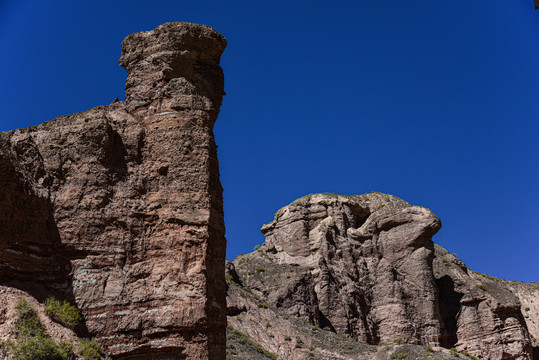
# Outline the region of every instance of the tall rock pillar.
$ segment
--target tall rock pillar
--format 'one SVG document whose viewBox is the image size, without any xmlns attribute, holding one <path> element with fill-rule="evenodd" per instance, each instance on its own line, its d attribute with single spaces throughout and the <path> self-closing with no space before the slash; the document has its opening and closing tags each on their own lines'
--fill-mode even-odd
<svg viewBox="0 0 539 360">
<path fill-rule="evenodd" d="M 227 41 L 211 27 L 186 23 L 166 23 L 151 31 L 131 34 L 123 42 L 120 64 L 127 69 L 126 100 L 61 117 L 37 126 L 0 133 L 0 226 L 0 283 L 27 289 L 40 289 L 41 298 L 49 294 L 69 299 L 81 309 L 85 321 L 80 331 L 97 339 L 114 359 L 155 359 L 224 360 L 226 335 L 224 263 L 226 244 L 217 152 L 212 129 L 218 115 L 223 93 L 223 74 L 219 62 Z"/>
</svg>

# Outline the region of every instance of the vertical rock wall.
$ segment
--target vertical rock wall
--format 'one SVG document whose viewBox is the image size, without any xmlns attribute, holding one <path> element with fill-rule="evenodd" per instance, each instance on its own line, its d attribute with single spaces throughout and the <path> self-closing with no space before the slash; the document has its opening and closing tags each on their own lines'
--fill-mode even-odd
<svg viewBox="0 0 539 360">
<path fill-rule="evenodd" d="M 225 297 L 224 264 L 226 243 L 216 145 L 212 131 L 222 100 L 224 81 L 219 62 L 227 41 L 211 27 L 186 23 L 167 23 L 153 30 L 129 35 L 123 42 L 120 64 L 127 69 L 126 101 L 59 118 L 41 125 L 0 134 L 0 227 L 0 282 L 28 289 L 45 296 L 52 294 L 72 299 L 82 310 L 85 320 L 84 332 L 100 341 L 115 359 L 225 359 Z"/>
</svg>

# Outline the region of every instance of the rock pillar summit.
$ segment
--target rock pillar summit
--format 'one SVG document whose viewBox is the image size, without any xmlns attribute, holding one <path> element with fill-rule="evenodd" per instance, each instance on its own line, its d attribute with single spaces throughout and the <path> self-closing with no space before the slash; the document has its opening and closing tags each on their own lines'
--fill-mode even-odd
<svg viewBox="0 0 539 360">
<path fill-rule="evenodd" d="M 120 63 L 127 71 L 126 99 L 71 115 L 63 116 L 37 126 L 0 133 L 0 281 L 2 285 L 17 287 L 32 293 L 40 300 L 51 295 L 72 300 L 81 310 L 84 317 L 83 332 L 101 342 L 114 359 L 225 359 L 225 292 L 224 269 L 226 243 L 217 151 L 212 130 L 222 101 L 224 78 L 218 61 L 226 46 L 226 39 L 211 27 L 187 23 L 166 23 L 151 31 L 131 34 L 123 42 Z"/>
</svg>

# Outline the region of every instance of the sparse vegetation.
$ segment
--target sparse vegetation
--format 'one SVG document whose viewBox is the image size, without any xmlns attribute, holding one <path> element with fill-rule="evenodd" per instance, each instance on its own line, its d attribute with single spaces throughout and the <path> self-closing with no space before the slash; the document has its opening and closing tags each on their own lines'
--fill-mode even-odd
<svg viewBox="0 0 539 360">
<path fill-rule="evenodd" d="M 475 287 L 484 291 L 488 290 L 487 289 L 485 285 L 483 284 L 479 284 L 475 285 Z"/>
<path fill-rule="evenodd" d="M 450 266 L 451 264 L 450 260 L 445 257 L 442 257 L 441 260 L 445 266 Z"/>
<path fill-rule="evenodd" d="M 11 340 L 0 343 L 0 351 L 4 357 L 10 356 L 14 359 L 19 360 L 70 360 L 75 359 L 72 343 L 63 341 L 57 343 L 47 335 L 45 327 L 41 321 L 37 312 L 33 306 L 24 298 L 20 298 L 16 305 L 17 318 L 11 333 L 15 337 L 15 341 Z"/>
<path fill-rule="evenodd" d="M 262 267 L 259 267 L 255 270 L 258 272 L 263 272 L 266 270 Z"/>
<path fill-rule="evenodd" d="M 270 359 L 277 359 L 276 355 L 260 346 L 260 345 L 256 343 L 246 334 L 238 330 L 229 325 L 227 327 L 227 343 L 232 343 L 230 342 L 235 341 L 241 344 L 253 348 L 259 353 Z"/>
<path fill-rule="evenodd" d="M 405 359 L 407 357 L 407 353 L 401 352 L 397 353 L 393 353 L 390 357 L 391 360 Z"/>
<path fill-rule="evenodd" d="M 261 308 L 267 309 L 268 307 L 268 305 L 264 302 L 262 301 L 258 303 L 258 307 Z"/>
<path fill-rule="evenodd" d="M 284 339 L 286 341 L 291 341 L 292 340 L 290 336 L 285 336 Z"/>
<path fill-rule="evenodd" d="M 399 339 L 396 339 L 393 341 L 397 344 L 401 344 L 403 343 L 403 339 L 401 338 L 397 338 Z"/>
<path fill-rule="evenodd" d="M 428 346 L 427 346 L 425 350 L 426 354 L 430 354 L 434 351 L 432 347 Z"/>
<path fill-rule="evenodd" d="M 462 352 L 462 354 L 473 360 L 478 360 L 478 358 L 466 352 Z"/>
<path fill-rule="evenodd" d="M 531 308 L 527 307 L 526 306 L 525 311 L 530 311 L 530 309 Z"/>
</svg>

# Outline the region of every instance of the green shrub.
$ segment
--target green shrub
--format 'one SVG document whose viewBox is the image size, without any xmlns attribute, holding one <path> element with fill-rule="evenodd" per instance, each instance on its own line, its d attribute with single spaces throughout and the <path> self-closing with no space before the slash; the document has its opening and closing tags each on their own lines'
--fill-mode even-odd
<svg viewBox="0 0 539 360">
<path fill-rule="evenodd" d="M 429 346 L 425 348 L 425 350 L 427 354 L 431 354 L 433 352 L 433 348 Z"/>
<path fill-rule="evenodd" d="M 258 307 L 261 308 L 267 309 L 268 307 L 268 305 L 264 302 L 262 301 L 258 303 Z"/>
<path fill-rule="evenodd" d="M 266 270 L 262 267 L 259 267 L 255 270 L 258 272 L 263 272 Z"/>
<path fill-rule="evenodd" d="M 530 311 L 530 309 L 531 308 L 527 307 L 526 306 L 525 311 Z"/>
<path fill-rule="evenodd" d="M 466 352 L 461 353 L 466 356 L 472 360 L 478 360 L 478 358 Z"/>
<path fill-rule="evenodd" d="M 486 291 L 486 289 L 487 289 L 485 285 L 481 284 L 477 284 L 476 286 L 475 284 L 475 287 L 484 291 Z"/>
<path fill-rule="evenodd" d="M 73 347 L 71 343 L 65 342 L 56 343 L 52 338 L 41 335 L 39 336 L 30 337 L 22 339 L 17 345 L 12 346 L 10 353 L 13 359 L 22 360 L 70 360 L 75 359 L 75 355 L 73 351 Z"/>
<path fill-rule="evenodd" d="M 80 321 L 80 312 L 77 308 L 66 301 L 60 301 L 53 298 L 48 298 L 45 303 L 45 312 L 52 320 L 72 329 L 78 325 Z"/>
<path fill-rule="evenodd" d="M 17 318 L 14 325 L 13 331 L 12 331 L 16 338 L 23 338 L 32 337 L 45 336 L 46 332 L 45 328 L 40 319 L 39 316 L 34 308 L 26 299 L 21 297 L 16 304 L 16 308 Z"/>
<path fill-rule="evenodd" d="M 73 345 L 69 342 L 62 341 L 57 343 L 47 335 L 46 330 L 33 306 L 24 298 L 20 298 L 16 305 L 17 318 L 11 331 L 17 341 L 8 340 L 0 344 L 0 351 L 4 357 L 10 356 L 16 360 L 72 360 L 76 358 L 73 349 Z"/>
<path fill-rule="evenodd" d="M 403 359 L 407 357 L 407 353 L 401 352 L 397 353 L 393 353 L 390 358 L 392 360 L 394 360 Z"/>
<path fill-rule="evenodd" d="M 284 339 L 286 341 L 291 341 L 292 340 L 290 336 L 285 336 Z"/>
<path fill-rule="evenodd" d="M 97 360 L 101 359 L 102 351 L 101 345 L 95 341 L 90 339 L 81 339 L 78 346 L 78 351 L 80 356 L 85 360 Z"/>
</svg>

